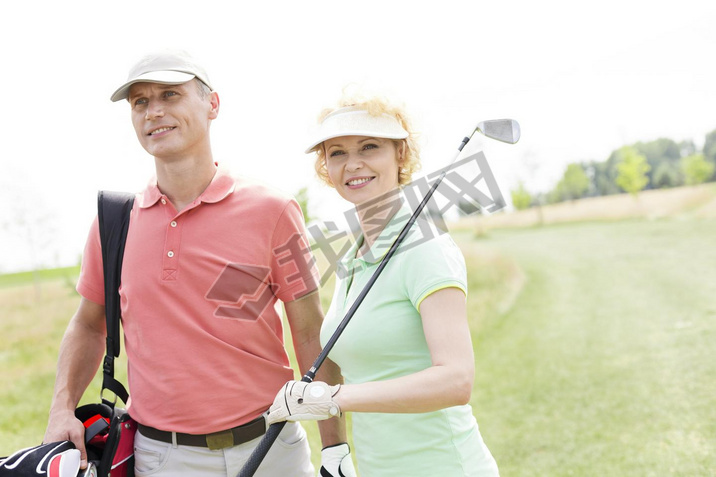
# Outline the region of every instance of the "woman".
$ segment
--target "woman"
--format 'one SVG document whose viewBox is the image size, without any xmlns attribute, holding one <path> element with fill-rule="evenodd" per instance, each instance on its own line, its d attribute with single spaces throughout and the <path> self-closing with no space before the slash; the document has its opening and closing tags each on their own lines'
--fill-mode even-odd
<svg viewBox="0 0 716 477">
<path fill-rule="evenodd" d="M 340 365 L 346 384 L 332 387 L 320 382 L 308 383 L 290 382 L 280 391 L 267 417 L 270 422 L 282 420 L 325 419 L 343 412 L 353 412 L 353 434 L 359 473 L 363 476 L 498 476 L 496 463 L 483 442 L 469 404 L 474 378 L 474 359 L 466 311 L 467 280 L 464 258 L 448 234 L 420 235 L 424 224 L 414 223 L 413 229 L 381 274 L 330 353 L 330 359 Z M 418 147 L 404 112 L 377 98 L 345 106 L 324 115 L 318 133 L 306 152 L 315 152 L 317 175 L 355 206 L 361 229 L 361 235 L 341 261 L 334 296 L 322 327 L 321 340 L 324 346 L 413 212 L 399 193 L 419 165 Z"/>
</svg>

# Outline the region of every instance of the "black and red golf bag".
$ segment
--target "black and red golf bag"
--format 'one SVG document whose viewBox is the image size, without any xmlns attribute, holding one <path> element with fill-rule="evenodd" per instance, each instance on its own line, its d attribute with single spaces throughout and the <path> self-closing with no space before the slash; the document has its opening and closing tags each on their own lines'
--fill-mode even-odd
<svg viewBox="0 0 716 477">
<path fill-rule="evenodd" d="M 76 409 L 75 415 L 85 425 L 85 444 L 89 463 L 95 467 L 98 476 L 127 477 L 134 477 L 133 443 L 137 427 L 136 423 L 124 409 L 114 407 L 104 403 L 84 405 Z"/>
<path fill-rule="evenodd" d="M 115 406 L 117 399 L 113 402 L 104 398 L 104 392 L 109 391 L 126 404 L 130 398 L 126 388 L 114 378 L 114 359 L 120 355 L 120 327 L 121 313 L 119 291 L 124 250 L 134 196 L 130 194 L 100 191 L 98 195 L 98 216 L 104 272 L 105 290 L 105 306 L 107 333 L 107 348 L 103 366 L 103 379 L 100 403 L 81 406 L 76 409 L 75 415 L 85 426 L 85 444 L 88 455 L 88 461 L 95 465 L 98 477 L 134 477 L 133 445 L 137 424 L 124 409 Z"/>
</svg>

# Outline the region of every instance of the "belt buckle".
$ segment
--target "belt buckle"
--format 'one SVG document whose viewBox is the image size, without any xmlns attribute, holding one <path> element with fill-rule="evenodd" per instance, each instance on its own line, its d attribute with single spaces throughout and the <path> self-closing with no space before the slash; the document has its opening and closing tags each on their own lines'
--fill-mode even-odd
<svg viewBox="0 0 716 477">
<path fill-rule="evenodd" d="M 230 447 L 234 447 L 234 436 L 231 430 L 226 430 L 206 435 L 206 441 L 207 445 L 210 450 L 219 450 Z"/>
</svg>

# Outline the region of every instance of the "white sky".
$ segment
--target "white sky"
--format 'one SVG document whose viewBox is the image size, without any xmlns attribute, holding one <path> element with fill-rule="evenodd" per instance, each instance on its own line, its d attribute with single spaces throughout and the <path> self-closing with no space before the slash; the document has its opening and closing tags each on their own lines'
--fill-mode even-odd
<svg viewBox="0 0 716 477">
<path fill-rule="evenodd" d="M 34 259 L 46 265 L 76 264 L 95 210 L 96 190 L 141 190 L 153 172 L 153 160 L 139 147 L 130 123 L 127 103 L 110 103 L 109 96 L 124 80 L 131 65 L 147 52 L 168 47 L 185 49 L 203 62 L 221 99 L 221 113 L 211 128 L 215 159 L 237 172 L 259 178 L 289 192 L 310 186 L 312 214 L 325 219 L 349 207 L 313 178 L 311 157 L 303 155 L 306 135 L 321 109 L 334 103 L 348 84 L 384 93 L 406 104 L 422 137 L 424 174 L 444 166 L 461 140 L 482 119 L 513 117 L 520 122 L 524 136 L 516 147 L 474 138 L 471 148 L 484 151 L 505 197 L 520 179 L 533 191 L 551 189 L 569 162 L 605 159 L 612 150 L 631 142 L 659 138 L 692 139 L 700 146 L 706 133 L 716 128 L 715 4 L 703 1 L 655 2 L 623 0 L 595 2 L 521 1 L 291 1 L 239 2 L 189 1 L 158 2 L 136 0 L 117 2 L 79 1 L 4 2 L 0 10 L 0 43 L 2 50 L 2 100 L 0 174 L 0 221 L 17 232 L 19 216 L 30 223 L 36 235 L 34 248 L 26 236 L 0 230 L 0 272 L 31 268 Z"/>
</svg>

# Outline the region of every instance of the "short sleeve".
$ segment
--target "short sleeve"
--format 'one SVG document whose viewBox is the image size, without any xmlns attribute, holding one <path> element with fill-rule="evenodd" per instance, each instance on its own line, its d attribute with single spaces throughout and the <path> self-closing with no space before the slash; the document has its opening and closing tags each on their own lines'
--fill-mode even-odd
<svg viewBox="0 0 716 477">
<path fill-rule="evenodd" d="M 443 288 L 455 287 L 461 289 L 467 296 L 467 277 L 465 261 L 462 252 L 449 235 L 445 234 L 423 243 L 407 250 L 401 258 L 402 275 L 404 279 L 405 293 L 418 311 L 421 303 L 429 295 Z"/>
<path fill-rule="evenodd" d="M 91 301 L 100 305 L 104 305 L 104 279 L 100 237 L 98 220 L 96 216 L 90 228 L 83 255 L 80 274 L 76 288 L 77 292 L 83 297 Z"/>
<path fill-rule="evenodd" d="M 272 282 L 276 296 L 284 302 L 289 302 L 297 299 L 317 289 L 319 284 L 319 271 L 306 236 L 306 232 L 302 213 L 299 204 L 294 200 L 290 200 L 279 218 L 273 234 L 271 246 Z"/>
</svg>

